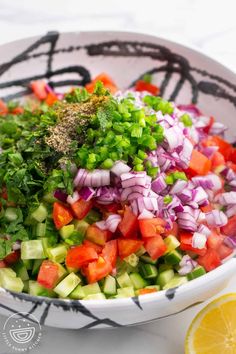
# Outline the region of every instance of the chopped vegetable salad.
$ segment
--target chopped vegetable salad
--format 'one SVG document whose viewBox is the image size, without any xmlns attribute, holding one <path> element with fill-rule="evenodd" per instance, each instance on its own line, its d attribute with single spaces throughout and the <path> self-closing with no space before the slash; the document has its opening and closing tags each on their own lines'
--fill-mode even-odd
<svg viewBox="0 0 236 354">
<path fill-rule="evenodd" d="M 233 253 L 236 246 L 236 149 L 224 139 L 225 126 L 211 117 L 205 116 L 195 105 L 179 105 L 165 100 L 159 96 L 159 88 L 151 82 L 151 76 L 146 75 L 127 91 L 119 91 L 113 80 L 106 74 L 101 74 L 83 88 L 73 88 L 66 94 L 57 93 L 44 81 L 31 82 L 32 95 L 21 105 L 16 102 L 0 103 L 0 286 L 10 291 L 25 292 L 31 295 L 77 299 L 114 299 L 147 294 L 182 285 L 216 268 Z"/>
</svg>

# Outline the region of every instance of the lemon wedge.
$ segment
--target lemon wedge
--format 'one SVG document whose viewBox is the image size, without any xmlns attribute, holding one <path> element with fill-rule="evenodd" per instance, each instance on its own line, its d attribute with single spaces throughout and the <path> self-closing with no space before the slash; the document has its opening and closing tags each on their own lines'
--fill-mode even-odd
<svg viewBox="0 0 236 354">
<path fill-rule="evenodd" d="M 185 341 L 185 354 L 220 354 L 224 353 L 231 354 L 236 354 L 236 293 L 229 293 L 214 300 L 201 310 L 193 320 L 188 330 Z"/>
</svg>

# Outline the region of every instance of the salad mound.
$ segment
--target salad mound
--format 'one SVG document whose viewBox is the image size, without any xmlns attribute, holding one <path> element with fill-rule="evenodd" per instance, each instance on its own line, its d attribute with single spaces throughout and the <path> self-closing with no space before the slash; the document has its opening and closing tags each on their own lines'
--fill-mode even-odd
<svg viewBox="0 0 236 354">
<path fill-rule="evenodd" d="M 83 88 L 74 88 L 65 94 L 57 93 L 44 81 L 31 82 L 31 88 L 34 94 L 26 100 L 23 106 L 16 102 L 0 103 L 0 286 L 10 291 L 25 292 L 31 295 L 77 299 L 114 299 L 151 293 L 182 285 L 216 268 L 233 253 L 236 246 L 236 149 L 224 139 L 225 126 L 204 114 L 194 105 L 177 105 L 160 97 L 158 87 L 153 84 L 149 75 L 138 81 L 132 89 L 123 92 L 119 91 L 112 79 L 106 74 L 101 74 Z"/>
</svg>

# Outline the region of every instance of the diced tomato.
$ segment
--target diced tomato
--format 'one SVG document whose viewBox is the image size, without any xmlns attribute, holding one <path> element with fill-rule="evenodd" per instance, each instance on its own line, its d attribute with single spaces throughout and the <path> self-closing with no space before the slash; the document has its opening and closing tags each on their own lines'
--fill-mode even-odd
<svg viewBox="0 0 236 354">
<path fill-rule="evenodd" d="M 210 271 L 214 269 L 220 265 L 221 263 L 220 257 L 215 249 L 208 249 L 205 254 L 206 255 L 200 256 L 198 257 L 197 262 L 201 265 L 207 270 L 205 271 Z"/>
<path fill-rule="evenodd" d="M 135 90 L 138 91 L 143 92 L 141 91 L 146 91 L 156 96 L 157 95 L 160 93 L 160 89 L 157 86 L 147 82 L 143 80 L 138 80 L 135 85 Z"/>
<path fill-rule="evenodd" d="M 0 115 L 6 115 L 8 112 L 8 108 L 4 101 L 2 100 L 0 100 Z"/>
<path fill-rule="evenodd" d="M 117 203 L 113 203 L 106 205 L 102 205 L 97 203 L 96 206 L 97 207 L 103 212 L 112 213 L 117 213 L 118 210 L 121 209 L 121 205 Z"/>
<path fill-rule="evenodd" d="M 225 165 L 225 159 L 224 157 L 220 152 L 216 151 L 213 155 L 211 159 L 212 167 L 213 172 L 214 170 L 214 169 L 218 167 L 219 166 Z"/>
<path fill-rule="evenodd" d="M 98 228 L 95 224 L 93 224 L 89 226 L 86 231 L 86 239 L 88 239 L 90 241 L 102 246 L 111 238 L 112 233 L 108 230 L 102 230 Z"/>
<path fill-rule="evenodd" d="M 167 247 L 162 238 L 160 235 L 158 235 L 156 236 L 147 238 L 145 241 L 144 246 L 147 252 L 153 260 L 155 260 L 162 256 L 165 252 L 167 249 Z"/>
<path fill-rule="evenodd" d="M 94 248 L 95 251 L 99 254 L 101 253 L 103 249 L 102 246 L 99 245 L 86 239 L 83 241 L 83 245 L 88 246 Z"/>
<path fill-rule="evenodd" d="M 226 237 L 222 235 L 217 233 L 218 232 L 212 231 L 212 233 L 208 236 L 207 240 L 207 244 L 208 248 L 213 248 L 217 250 L 218 248 L 223 242 L 225 238 Z"/>
<path fill-rule="evenodd" d="M 193 235 L 191 233 L 185 232 L 181 232 L 180 237 L 180 249 L 186 251 L 190 251 L 194 253 L 202 256 L 206 253 L 207 249 L 206 247 L 205 247 L 201 249 L 196 248 L 192 247 L 192 239 Z"/>
<path fill-rule="evenodd" d="M 178 238 L 178 224 L 175 222 L 173 222 L 173 224 L 172 229 L 168 230 L 165 230 L 165 231 L 164 235 L 167 236 L 172 235 Z"/>
<path fill-rule="evenodd" d="M 7 264 L 2 260 L 0 260 L 0 268 L 6 268 L 7 266 Z"/>
<path fill-rule="evenodd" d="M 153 288 L 146 288 L 148 289 L 143 288 L 145 289 L 140 289 L 137 291 L 138 295 L 143 295 L 151 293 L 157 292 L 157 289 Z"/>
<path fill-rule="evenodd" d="M 201 142 L 203 146 L 207 147 L 208 146 L 216 146 L 220 149 L 218 151 L 223 155 L 226 161 L 228 161 L 230 158 L 231 153 L 233 148 L 231 144 L 225 141 L 225 140 L 218 136 L 210 136 L 205 140 L 204 140 Z"/>
<path fill-rule="evenodd" d="M 58 202 L 55 202 L 53 205 L 53 217 L 54 223 L 57 229 L 59 229 L 64 226 L 68 224 L 73 220 L 73 216 L 69 208 Z"/>
<path fill-rule="evenodd" d="M 190 173 L 197 175 L 205 175 L 210 171 L 211 167 L 211 162 L 207 157 L 197 150 L 194 149 L 192 152 L 189 168 Z"/>
<path fill-rule="evenodd" d="M 236 148 L 232 148 L 229 158 L 229 160 L 233 162 L 235 165 L 236 163 Z"/>
<path fill-rule="evenodd" d="M 53 92 L 49 92 L 47 95 L 46 100 L 45 98 L 45 103 L 50 106 L 54 104 L 54 103 L 58 101 L 58 99 L 57 95 Z"/>
<path fill-rule="evenodd" d="M 102 251 L 102 255 L 105 260 L 110 262 L 113 269 L 116 265 L 117 255 L 118 251 L 117 244 L 117 240 L 112 240 L 108 242 L 107 241 Z"/>
<path fill-rule="evenodd" d="M 111 263 L 100 256 L 97 261 L 96 261 L 89 263 L 87 268 L 85 272 L 86 274 L 87 280 L 89 284 L 96 282 L 107 276 L 107 275 L 111 273 L 112 269 L 112 267 Z"/>
<path fill-rule="evenodd" d="M 139 220 L 139 227 L 143 238 L 152 237 L 153 237 L 160 234 L 165 232 L 165 227 L 166 223 L 163 219 L 159 218 L 153 218 L 151 219 L 143 219 Z"/>
<path fill-rule="evenodd" d="M 23 107 L 17 106 L 19 107 L 14 107 L 16 108 L 12 109 L 11 113 L 13 114 L 20 115 L 18 114 L 23 114 L 24 112 L 24 111 Z"/>
<path fill-rule="evenodd" d="M 212 204 L 209 203 L 208 205 L 204 206 L 200 206 L 201 211 L 205 213 L 209 212 L 213 210 L 213 208 Z"/>
<path fill-rule="evenodd" d="M 52 261 L 48 260 L 44 260 L 41 265 L 39 271 L 38 275 L 37 280 L 38 283 L 46 288 L 51 289 L 53 289 L 56 285 L 60 279 L 61 276 L 58 264 Z"/>
<path fill-rule="evenodd" d="M 14 251 L 9 254 L 4 258 L 4 262 L 8 265 L 11 265 L 17 262 L 20 258 L 20 250 L 16 250 L 18 251 Z"/>
<path fill-rule="evenodd" d="M 130 239 L 124 239 L 120 238 L 119 240 L 118 238 L 118 252 L 121 259 L 122 257 L 122 259 L 129 256 L 129 255 L 138 251 L 143 244 L 143 242 L 138 240 Z"/>
<path fill-rule="evenodd" d="M 78 269 L 82 266 L 88 264 L 88 263 L 98 259 L 98 255 L 94 248 L 89 246 L 84 245 L 81 245 L 73 247 L 72 248 L 68 250 L 65 263 L 69 267 L 73 268 Z"/>
<path fill-rule="evenodd" d="M 76 202 L 71 205 L 71 208 L 76 218 L 80 220 L 84 218 L 88 213 L 91 209 L 93 205 L 93 204 L 92 200 L 88 201 L 85 201 L 85 200 L 81 198 Z"/>
<path fill-rule="evenodd" d="M 230 168 L 235 172 L 236 172 L 236 163 L 231 162 L 233 161 L 228 161 L 226 165 Z"/>
<path fill-rule="evenodd" d="M 236 215 L 232 216 L 232 217 L 228 219 L 228 223 L 225 226 L 221 227 L 221 231 L 224 235 L 231 236 L 236 236 Z"/>
<path fill-rule="evenodd" d="M 96 82 L 101 81 L 106 88 L 112 93 L 115 93 L 118 89 L 116 85 L 112 79 L 111 80 L 110 76 L 105 73 L 102 73 L 97 76 L 89 83 L 85 85 L 86 90 L 90 93 L 93 93 L 96 83 Z"/>
<path fill-rule="evenodd" d="M 136 215 L 132 212 L 130 207 L 126 206 L 125 209 L 124 213 L 123 218 L 119 224 L 118 228 L 123 236 L 128 238 L 133 236 L 133 234 L 136 234 L 138 224 Z"/>
<path fill-rule="evenodd" d="M 32 81 L 31 84 L 31 88 L 36 97 L 40 100 L 45 100 L 47 98 L 47 94 L 46 85 L 45 81 L 41 80 L 37 80 L 39 81 Z"/>
</svg>

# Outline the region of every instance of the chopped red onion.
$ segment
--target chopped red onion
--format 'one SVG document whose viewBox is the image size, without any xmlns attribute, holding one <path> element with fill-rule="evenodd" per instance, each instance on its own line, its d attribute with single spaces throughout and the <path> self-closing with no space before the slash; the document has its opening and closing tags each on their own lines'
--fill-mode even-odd
<svg viewBox="0 0 236 354">
<path fill-rule="evenodd" d="M 107 226 L 105 220 L 101 220 L 103 221 L 99 221 L 95 223 L 96 225 L 99 229 L 105 231 L 103 230 L 107 230 Z"/>
<path fill-rule="evenodd" d="M 128 173 L 131 169 L 127 164 L 122 161 L 119 161 L 115 162 L 115 163 L 111 169 L 111 173 L 112 172 L 117 176 L 119 176 L 125 173 Z"/>
<path fill-rule="evenodd" d="M 99 187 L 102 186 L 110 185 L 110 171 L 108 170 L 95 170 L 91 172 L 89 172 L 84 169 L 79 169 L 77 174 L 74 180 L 74 185 L 77 186 Z"/>
<path fill-rule="evenodd" d="M 197 262 L 192 259 L 189 255 L 184 255 L 181 260 L 179 264 L 180 268 L 178 271 L 179 274 L 181 275 L 185 275 L 189 273 L 197 266 Z"/>
<path fill-rule="evenodd" d="M 218 199 L 220 204 L 223 205 L 230 205 L 234 204 L 235 206 L 236 202 L 236 192 L 230 191 L 232 192 L 223 193 L 220 195 Z"/>
<path fill-rule="evenodd" d="M 207 223 L 211 226 L 220 227 L 221 227 L 227 224 L 228 220 L 228 219 L 224 212 L 220 211 L 215 209 L 215 210 L 210 211 L 212 212 L 205 213 Z"/>
<path fill-rule="evenodd" d="M 211 135 L 220 135 L 224 133 L 227 128 L 226 127 L 223 123 L 219 122 L 214 122 L 210 128 L 209 133 Z"/>
<path fill-rule="evenodd" d="M 228 206 L 225 212 L 225 214 L 226 214 L 228 218 L 233 217 L 231 216 L 236 215 L 236 205 L 232 205 Z"/>
<path fill-rule="evenodd" d="M 236 236 L 229 236 L 224 238 L 224 243 L 229 247 L 234 249 L 235 247 L 236 249 Z"/>
<path fill-rule="evenodd" d="M 139 214 L 138 218 L 139 220 L 144 219 L 150 219 L 154 218 L 154 217 L 153 213 L 146 209 L 142 209 L 144 210 Z"/>
<path fill-rule="evenodd" d="M 200 224 L 198 228 L 198 232 L 205 235 L 207 237 L 211 234 L 211 230 L 205 225 L 204 224 Z"/>
<path fill-rule="evenodd" d="M 77 190 L 76 189 L 73 193 L 73 194 L 71 197 L 70 195 L 68 196 L 66 202 L 67 200 L 67 203 L 72 205 L 73 204 L 79 200 L 80 198 L 80 196 Z"/>
<path fill-rule="evenodd" d="M 79 193 L 80 197 L 86 201 L 87 201 L 91 200 L 93 196 L 94 196 L 96 192 L 93 188 L 89 187 L 82 187 L 79 191 Z"/>
<path fill-rule="evenodd" d="M 125 188 L 126 188 L 138 185 L 141 186 L 145 186 L 146 184 L 146 172 L 141 172 L 137 173 L 125 173 L 120 176 L 121 178 L 122 187 Z"/>
<path fill-rule="evenodd" d="M 166 182 L 165 181 L 165 174 L 161 173 L 163 174 L 161 174 L 152 182 L 151 186 L 152 190 L 156 193 L 159 193 L 163 191 L 167 186 Z"/>
<path fill-rule="evenodd" d="M 117 214 L 113 214 L 109 215 L 105 222 L 107 229 L 111 231 L 113 233 L 115 232 L 121 220 L 121 216 Z"/>
<path fill-rule="evenodd" d="M 64 202 L 64 204 L 67 200 L 68 194 L 67 194 L 61 190 L 59 189 L 54 192 L 54 197 L 62 202 Z"/>
<path fill-rule="evenodd" d="M 195 203 L 196 202 L 198 205 L 202 205 L 204 202 L 208 201 L 208 196 L 207 194 L 202 187 L 197 187 L 195 190 L 196 194 L 195 192 L 195 195 L 193 199 Z"/>
<path fill-rule="evenodd" d="M 185 105 L 181 104 L 183 105 L 178 105 L 178 109 L 180 109 L 180 110 L 190 114 L 191 116 L 195 117 L 199 117 L 201 115 L 201 111 L 194 105 L 193 104 Z"/>
<path fill-rule="evenodd" d="M 216 151 L 218 151 L 218 147 L 216 146 L 208 146 L 210 147 L 206 147 L 202 149 L 202 153 L 209 159 L 213 156 Z"/>
<path fill-rule="evenodd" d="M 183 148 L 179 155 L 180 161 L 179 165 L 184 168 L 188 168 L 190 161 L 193 149 L 193 145 L 192 144 L 188 138 L 184 138 L 183 144 Z"/>
<path fill-rule="evenodd" d="M 188 183 L 187 181 L 181 180 L 177 180 L 170 190 L 169 194 L 174 195 L 172 194 L 177 194 L 183 191 L 187 185 Z"/>
<path fill-rule="evenodd" d="M 205 235 L 198 232 L 194 232 L 192 239 L 192 247 L 199 249 L 203 249 L 204 248 L 206 244 L 207 238 Z"/>
</svg>

